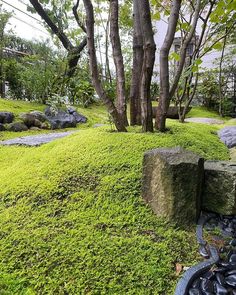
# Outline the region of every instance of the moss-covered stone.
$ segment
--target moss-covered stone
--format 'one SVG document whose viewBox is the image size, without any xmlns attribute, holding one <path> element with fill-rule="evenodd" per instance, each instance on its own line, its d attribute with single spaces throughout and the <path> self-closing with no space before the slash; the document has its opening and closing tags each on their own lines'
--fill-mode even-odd
<svg viewBox="0 0 236 295">
<path fill-rule="evenodd" d="M 201 187 L 203 176 L 203 159 L 191 152 L 178 147 L 179 148 L 167 148 L 155 149 L 145 153 L 143 164 L 143 179 L 142 194 L 147 203 L 149 203 L 155 213 L 159 216 L 165 217 L 170 220 L 174 220 L 181 224 L 195 222 L 200 212 L 200 201 Z"/>
<path fill-rule="evenodd" d="M 232 214 L 236 214 L 236 163 L 223 161 L 205 161 L 205 181 L 203 193 L 203 208 L 207 210 L 213 211 L 225 215 Z"/>
</svg>

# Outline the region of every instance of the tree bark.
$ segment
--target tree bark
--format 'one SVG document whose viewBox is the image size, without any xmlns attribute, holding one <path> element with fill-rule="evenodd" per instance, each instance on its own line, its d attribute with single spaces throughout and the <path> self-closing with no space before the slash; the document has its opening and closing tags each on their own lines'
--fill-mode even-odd
<svg viewBox="0 0 236 295">
<path fill-rule="evenodd" d="M 119 30 L 119 7 L 118 0 L 110 0 L 110 38 L 112 46 L 113 56 L 114 61 L 116 70 L 116 82 L 117 80 L 116 91 L 117 95 L 116 100 L 116 104 L 117 110 L 119 114 L 122 119 L 124 125 L 128 127 L 128 122 L 126 108 L 126 104 L 125 81 L 125 76 L 123 58 L 120 39 Z"/>
<path fill-rule="evenodd" d="M 204 9 L 204 18 L 203 15 L 199 15 L 199 16 L 203 23 L 201 30 L 200 36 L 198 40 L 195 45 L 195 47 L 193 53 L 191 57 L 190 64 L 193 64 L 195 60 L 199 58 L 201 50 L 201 48 L 204 43 L 204 38 L 206 34 L 207 27 L 208 21 L 212 12 L 213 8 L 216 3 L 216 0 L 214 0 L 210 1 L 208 12 L 207 10 L 207 13 L 205 13 L 205 9 L 202 8 L 202 12 Z M 187 100 L 185 105 L 183 109 L 181 111 L 181 107 L 179 107 L 179 118 L 180 122 L 184 122 L 187 110 L 191 103 L 193 98 L 196 91 L 198 78 L 198 72 L 195 78 L 194 89 L 190 97 L 189 92 L 189 90 L 191 86 L 192 82 L 194 76 L 192 71 L 190 76 L 185 78 L 185 84 L 183 92 L 178 102 L 181 105 L 186 95 Z M 205 5 L 208 6 L 208 3 Z M 178 92 L 178 88 L 177 91 L 175 92 Z"/>
<path fill-rule="evenodd" d="M 86 22 L 87 40 L 88 50 L 89 54 L 90 68 L 93 84 L 98 95 L 103 101 L 104 103 L 107 107 L 109 113 L 113 119 L 114 123 L 116 127 L 119 132 L 125 132 L 127 131 L 119 114 L 114 104 L 110 98 L 106 93 L 103 88 L 99 77 L 99 73 L 98 68 L 95 48 L 94 35 L 94 13 L 93 6 L 91 2 L 91 0 L 83 0 L 86 12 Z"/>
<path fill-rule="evenodd" d="M 165 123 L 166 125 L 166 117 L 170 102 L 170 92 L 169 71 L 169 67 L 168 58 L 170 49 L 173 42 L 176 30 L 177 23 L 179 18 L 179 13 L 181 5 L 181 0 L 173 0 L 171 8 L 171 11 L 169 19 L 167 32 L 162 46 L 160 52 L 160 98 L 156 116 L 156 122 L 155 126 L 159 131 L 164 132 L 166 128 Z"/>
<path fill-rule="evenodd" d="M 151 97 L 150 93 L 150 89 L 155 59 L 155 55 L 156 47 L 154 40 L 154 34 L 152 28 L 151 15 L 150 10 L 149 1 L 145 0 L 140 0 L 138 4 L 139 6 L 140 22 L 142 30 L 143 41 L 144 45 L 144 53 L 142 69 L 141 76 L 140 90 L 141 112 L 142 130 L 145 132 L 153 132 L 152 107 Z"/>
<path fill-rule="evenodd" d="M 196 30 L 197 22 L 198 22 L 201 5 L 201 0 L 196 0 L 196 4 L 194 10 L 193 22 L 192 22 L 190 31 L 183 43 L 180 54 L 180 58 L 179 65 L 175 74 L 174 80 L 170 90 L 170 99 L 173 97 L 178 85 L 184 66 L 186 58 L 186 56 L 187 48 L 191 41 Z"/>
<path fill-rule="evenodd" d="M 133 63 L 131 83 L 130 92 L 130 125 L 141 125 L 141 116 L 140 93 L 140 85 L 142 68 L 143 60 L 143 40 L 141 26 L 140 21 L 140 17 L 138 3 L 139 0 L 133 0 Z"/>
<path fill-rule="evenodd" d="M 219 90 L 218 88 L 219 94 L 219 113 L 222 118 L 224 116 L 223 105 L 224 98 L 222 80 L 222 69 L 224 57 L 226 44 L 227 36 L 227 28 L 226 31 L 225 37 L 223 41 L 223 46 L 220 59 L 219 70 Z"/>
</svg>

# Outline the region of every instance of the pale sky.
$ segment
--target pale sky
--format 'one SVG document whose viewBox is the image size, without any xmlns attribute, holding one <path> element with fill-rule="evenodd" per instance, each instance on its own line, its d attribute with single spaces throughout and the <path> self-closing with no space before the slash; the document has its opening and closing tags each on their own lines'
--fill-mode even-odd
<svg viewBox="0 0 236 295">
<path fill-rule="evenodd" d="M 25 4 L 30 2 L 27 0 L 0 0 L 3 8 L 8 11 L 14 13 L 10 20 L 10 24 L 7 29 L 13 29 L 14 33 L 19 36 L 26 39 L 30 40 L 34 39 L 38 40 L 42 40 L 51 39 L 50 35 L 43 26 L 43 22 L 40 17 L 36 14 L 32 14 L 28 12 Z M 167 29 L 167 24 L 163 21 L 157 21 L 157 32 L 155 35 L 155 40 L 157 45 L 157 49 L 156 64 L 157 66 L 159 63 L 159 56 L 158 52 L 163 42 L 164 37 Z M 206 67 L 212 67 L 214 59 L 219 56 L 219 52 L 214 51 L 206 55 L 203 59 L 203 65 Z M 24 11 L 22 12 L 18 11 L 17 9 Z M 51 46 L 54 43 L 50 42 Z M 26 14 L 22 13 L 25 12 Z"/>
<path fill-rule="evenodd" d="M 31 13 L 27 11 L 27 8 L 25 4 L 29 3 L 29 1 L 27 0 L 0 0 L 0 4 L 2 4 L 2 7 L 6 10 L 13 13 L 13 15 L 10 20 L 10 26 L 9 24 L 7 28 L 9 29 L 13 29 L 14 33 L 18 36 L 22 37 L 22 38 L 30 40 L 34 39 L 39 40 L 45 40 L 49 38 L 50 38 L 50 34 L 47 32 L 43 26 L 41 18 L 36 14 L 31 14 Z M 24 12 L 28 14 L 33 16 L 31 17 L 29 16 L 23 13 Z M 23 12 L 19 12 L 16 8 L 22 10 Z M 17 8 L 11 7 L 13 6 Z M 35 20 L 38 19 L 39 21 Z"/>
</svg>

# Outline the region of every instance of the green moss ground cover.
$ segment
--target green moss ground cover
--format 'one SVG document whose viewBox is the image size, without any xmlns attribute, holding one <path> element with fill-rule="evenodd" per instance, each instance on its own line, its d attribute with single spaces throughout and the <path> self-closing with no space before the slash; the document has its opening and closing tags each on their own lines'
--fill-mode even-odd
<svg viewBox="0 0 236 295">
<path fill-rule="evenodd" d="M 0 270 L 0 294 L 138 294 L 172 294 L 178 278 L 175 274 L 175 264 L 180 263 L 188 266 L 193 264 L 199 259 L 195 239 L 195 228 L 180 229 L 162 219 L 157 218 L 142 200 L 140 194 L 142 158 L 146 150 L 164 146 L 169 147 L 178 145 L 198 153 L 208 159 L 228 159 L 229 155 L 225 146 L 217 139 L 215 127 L 195 124 L 181 124 L 168 120 L 170 131 L 166 133 L 142 134 L 135 128 L 130 128 L 128 134 L 120 134 L 101 128 L 82 130 L 73 135 L 36 148 L 16 147 L 0 147 Z"/>
<path fill-rule="evenodd" d="M 209 110 L 205 107 L 199 106 L 197 107 L 193 107 L 189 113 L 188 112 L 187 117 L 195 117 L 212 118 L 222 120 L 226 120 L 230 119 L 228 117 L 224 118 L 221 117 L 217 112 L 210 110 Z"/>
</svg>

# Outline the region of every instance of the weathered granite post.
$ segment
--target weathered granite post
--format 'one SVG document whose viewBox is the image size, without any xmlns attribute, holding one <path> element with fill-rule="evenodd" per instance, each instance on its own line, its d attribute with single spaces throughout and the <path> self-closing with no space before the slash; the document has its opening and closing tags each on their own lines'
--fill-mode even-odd
<svg viewBox="0 0 236 295">
<path fill-rule="evenodd" d="M 150 205 L 154 212 L 158 215 L 177 222 L 177 223 L 182 225 L 188 223 L 196 222 L 200 212 L 201 200 L 201 189 L 204 171 L 204 160 L 192 152 L 191 152 L 178 147 L 176 148 L 160 148 L 149 151 L 144 154 L 143 165 L 142 195 L 146 202 Z"/>
<path fill-rule="evenodd" d="M 206 161 L 204 166 L 205 170 L 205 176 L 203 194 L 202 198 L 203 202 L 202 206 L 204 210 L 208 210 L 225 215 L 231 215 L 236 214 L 236 163 L 228 161 Z"/>
</svg>

